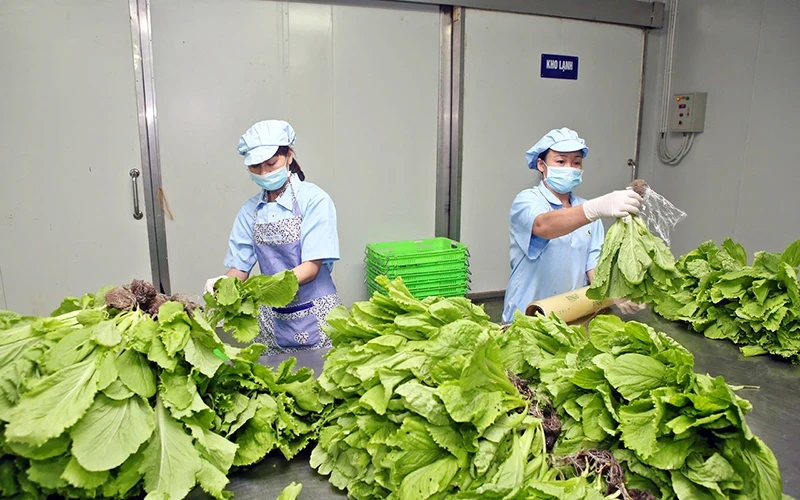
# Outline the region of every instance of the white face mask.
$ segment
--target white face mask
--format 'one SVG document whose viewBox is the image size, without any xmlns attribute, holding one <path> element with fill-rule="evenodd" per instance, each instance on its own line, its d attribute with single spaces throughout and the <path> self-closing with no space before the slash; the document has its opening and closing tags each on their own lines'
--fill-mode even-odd
<svg viewBox="0 0 800 500">
<path fill-rule="evenodd" d="M 267 191 L 277 191 L 285 184 L 289 176 L 288 164 L 279 169 L 264 175 L 255 174 L 251 172 L 250 173 L 251 178 L 258 186 Z"/>
<path fill-rule="evenodd" d="M 555 192 L 562 194 L 566 194 L 570 192 L 582 182 L 582 170 L 577 168 L 567 167 L 547 166 L 545 181 Z"/>
</svg>

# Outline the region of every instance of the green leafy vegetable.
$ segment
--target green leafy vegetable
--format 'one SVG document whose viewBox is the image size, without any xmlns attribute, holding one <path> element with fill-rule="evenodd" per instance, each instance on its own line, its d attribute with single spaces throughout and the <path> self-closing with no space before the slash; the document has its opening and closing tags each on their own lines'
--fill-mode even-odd
<svg viewBox="0 0 800 500">
<path fill-rule="evenodd" d="M 285 487 L 279 495 L 276 500 L 296 500 L 298 496 L 302 489 L 302 484 L 292 482 L 291 484 Z"/>
<path fill-rule="evenodd" d="M 558 406 L 562 432 L 553 452 L 557 455 L 567 455 L 573 462 L 584 454 L 587 447 L 612 450 L 617 461 L 626 467 L 630 484 L 638 484 L 636 477 L 647 478 L 648 490 L 661 492 L 663 498 L 733 498 L 743 494 L 748 498 L 781 499 L 780 473 L 774 455 L 747 427 L 743 414 L 751 405 L 736 395 L 723 379 L 693 373 L 693 356 L 673 340 L 647 326 L 610 316 L 600 316 L 590 323 L 588 340 L 575 337 L 557 347 L 537 333 L 545 331 L 553 335 L 567 327 L 555 318 L 527 318 L 519 315 L 506 333 L 504 352 L 513 352 L 521 348 L 537 354 L 527 357 L 519 375 L 539 385 L 535 388 Z"/>
<path fill-rule="evenodd" d="M 800 250 L 800 240 L 789 246 L 783 254 L 756 252 L 753 264 L 748 266 L 746 253 L 743 247 L 728 239 L 720 247 L 709 241 L 682 257 L 676 265 L 682 276 L 680 286 L 674 286 L 654 295 L 652 302 L 657 313 L 670 320 L 686 322 L 695 330 L 712 339 L 728 339 L 742 346 L 742 355 L 751 356 L 769 353 L 800 364 L 800 287 L 797 280 Z"/>
<path fill-rule="evenodd" d="M 680 277 L 675 265 L 675 259 L 671 252 L 661 239 L 651 234 L 643 220 L 638 216 L 634 215 L 616 220 L 610 228 L 601 249 L 601 253 L 593 281 L 587 293 L 587 297 L 594 300 L 601 300 L 607 298 L 628 298 L 637 302 L 648 302 L 662 290 L 674 288 Z"/>
<path fill-rule="evenodd" d="M 257 364 L 265 346 L 256 344 L 242 350 L 223 344 L 211 326 L 218 309 L 199 309 L 196 304 L 161 297 L 150 284 L 136 281 L 124 287 L 102 290 L 100 295 L 64 300 L 55 317 L 35 319 L 0 310 L 0 412 L 2 439 L 0 462 L 0 494 L 11 496 L 85 498 L 100 497 L 122 498 L 147 494 L 147 498 L 181 499 L 198 485 L 216 499 L 227 500 L 228 471 L 235 465 L 254 464 L 276 448 L 289 459 L 306 446 L 316 432 L 319 413 L 325 410 L 311 369 L 294 370 L 294 357 L 274 369 Z M 230 279 L 225 286 L 239 292 L 239 305 L 226 308 L 223 317 L 230 319 L 242 315 L 241 303 L 283 306 L 295 296 L 297 285 L 293 272 L 277 277 L 260 277 L 245 285 Z"/>
<path fill-rule="evenodd" d="M 295 297 L 299 287 L 297 277 L 293 271 L 289 270 L 271 276 L 267 275 L 255 275 L 242 282 L 237 278 L 225 278 L 215 282 L 215 294 L 206 293 L 205 298 L 210 314 L 208 323 L 215 325 L 222 322 L 224 328 L 231 331 L 236 339 L 241 342 L 251 342 L 259 333 L 258 317 L 260 306 L 282 307 L 290 303 Z"/>
<path fill-rule="evenodd" d="M 319 383 L 333 400 L 333 410 L 325 416 L 310 464 L 353 498 L 423 499 L 428 498 L 599 498 L 721 498 L 736 497 L 746 490 L 752 498 L 780 499 L 780 474 L 772 453 L 749 431 L 743 415 L 750 405 L 735 395 L 722 379 L 693 373 L 693 356 L 673 340 L 647 326 L 609 316 L 597 317 L 590 325 L 588 339 L 580 328 L 568 326 L 556 318 L 530 318 L 518 314 L 506 332 L 488 321 L 482 311 L 460 306 L 451 299 L 414 300 L 401 282 L 382 279 L 387 294 L 376 293 L 370 302 L 335 311 L 328 319 L 334 347 L 328 354 Z"/>
</svg>

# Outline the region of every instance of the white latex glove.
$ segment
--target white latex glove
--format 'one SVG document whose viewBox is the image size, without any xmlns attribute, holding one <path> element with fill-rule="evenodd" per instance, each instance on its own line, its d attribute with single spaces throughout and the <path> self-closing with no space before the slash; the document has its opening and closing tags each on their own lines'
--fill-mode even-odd
<svg viewBox="0 0 800 500">
<path fill-rule="evenodd" d="M 620 310 L 624 315 L 632 314 L 641 310 L 643 310 L 646 306 L 643 304 L 636 303 L 628 299 L 614 299 L 614 303 Z"/>
<path fill-rule="evenodd" d="M 602 217 L 615 217 L 619 218 L 624 217 L 630 214 L 638 214 L 640 206 L 642 202 L 642 197 L 632 190 L 627 189 L 612 192 L 608 194 L 586 201 L 583 205 L 585 215 L 590 221 L 594 221 Z"/>
<path fill-rule="evenodd" d="M 222 275 L 217 277 L 213 278 L 207 280 L 205 286 L 205 292 L 207 292 L 213 295 L 214 293 L 214 287 L 215 283 L 221 279 L 228 277 L 226 275 Z"/>
</svg>

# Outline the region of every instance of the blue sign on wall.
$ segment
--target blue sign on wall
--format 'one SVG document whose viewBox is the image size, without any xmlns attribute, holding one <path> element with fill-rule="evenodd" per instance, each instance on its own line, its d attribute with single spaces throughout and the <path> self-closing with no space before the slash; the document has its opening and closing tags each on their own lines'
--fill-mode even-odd
<svg viewBox="0 0 800 500">
<path fill-rule="evenodd" d="M 545 54 L 541 54 L 541 78 L 578 80 L 578 57 L 561 55 Z"/>
</svg>

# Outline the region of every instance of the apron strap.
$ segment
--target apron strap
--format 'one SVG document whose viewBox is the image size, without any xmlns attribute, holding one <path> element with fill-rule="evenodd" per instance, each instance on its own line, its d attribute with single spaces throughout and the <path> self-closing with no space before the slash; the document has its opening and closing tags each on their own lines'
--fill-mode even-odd
<svg viewBox="0 0 800 500">
<path fill-rule="evenodd" d="M 295 191 L 291 179 L 291 174 L 287 181 L 292 195 L 292 212 L 294 217 L 299 217 L 302 223 L 303 216 L 300 210 Z M 267 208 L 267 212 L 269 211 L 268 204 L 269 206 L 268 198 L 268 194 L 266 190 L 262 190 L 262 200 Z M 257 204 L 254 213 L 253 231 L 255 235 L 255 225 L 259 222 L 257 221 L 259 208 Z M 284 193 L 280 193 L 279 198 L 285 193 L 285 188 Z M 265 223 L 269 223 L 268 219 Z"/>
</svg>

